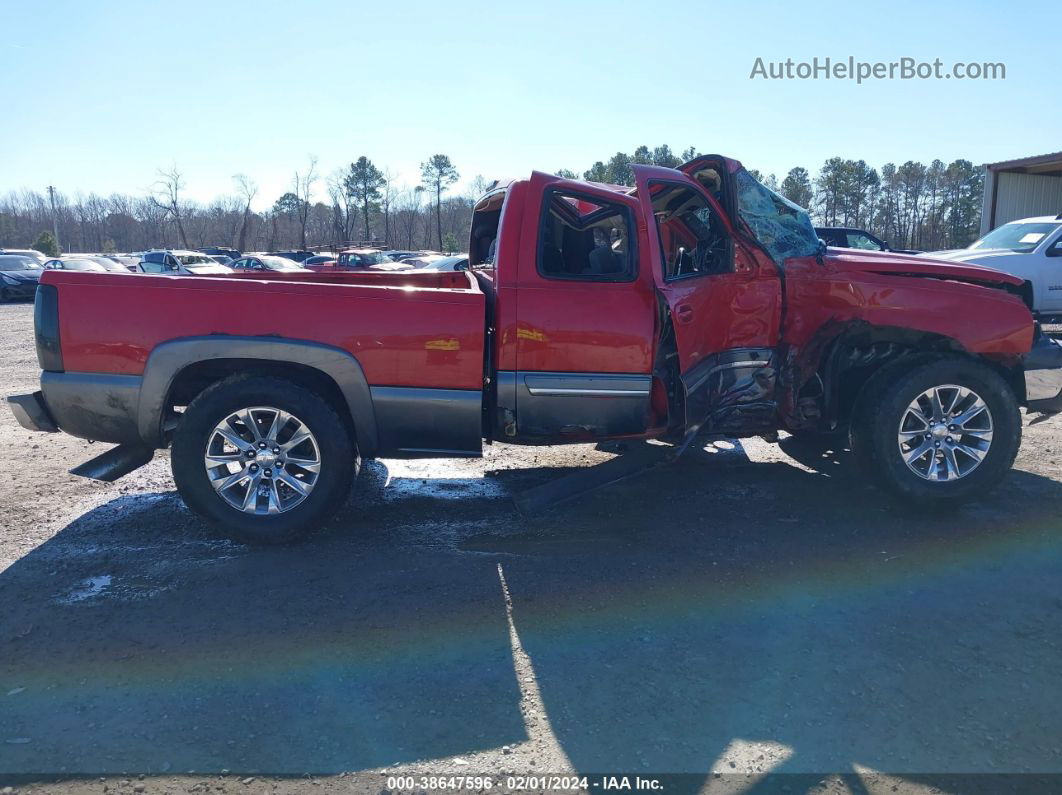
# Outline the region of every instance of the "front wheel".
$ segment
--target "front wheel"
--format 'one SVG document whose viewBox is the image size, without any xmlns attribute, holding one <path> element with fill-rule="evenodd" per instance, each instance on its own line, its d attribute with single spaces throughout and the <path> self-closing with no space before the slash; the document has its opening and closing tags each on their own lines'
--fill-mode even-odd
<svg viewBox="0 0 1062 795">
<path fill-rule="evenodd" d="M 348 429 L 330 405 L 318 395 L 294 383 L 279 378 L 259 376 L 234 376 L 211 386 L 193 400 L 181 418 L 172 443 L 171 465 L 178 490 L 188 506 L 230 536 L 254 543 L 286 543 L 307 535 L 330 518 L 347 496 L 358 467 L 357 449 Z"/>
<path fill-rule="evenodd" d="M 867 383 L 851 425 L 851 444 L 856 457 L 878 477 L 884 487 L 903 500 L 932 504 L 959 503 L 981 495 L 996 485 L 1012 465 L 1021 442 L 1021 417 L 1014 394 L 1002 377 L 989 367 L 977 361 L 950 357 L 930 360 L 905 371 L 892 369 Z"/>
</svg>

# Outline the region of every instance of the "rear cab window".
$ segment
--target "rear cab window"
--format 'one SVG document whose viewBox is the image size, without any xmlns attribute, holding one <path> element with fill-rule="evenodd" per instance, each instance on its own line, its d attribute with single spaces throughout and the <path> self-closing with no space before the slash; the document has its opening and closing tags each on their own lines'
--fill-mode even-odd
<svg viewBox="0 0 1062 795">
<path fill-rule="evenodd" d="M 618 282 L 633 281 L 637 274 L 636 257 L 633 248 L 633 225 L 630 211 L 625 205 L 553 189 L 545 193 L 538 240 L 537 270 L 546 279 Z"/>
</svg>

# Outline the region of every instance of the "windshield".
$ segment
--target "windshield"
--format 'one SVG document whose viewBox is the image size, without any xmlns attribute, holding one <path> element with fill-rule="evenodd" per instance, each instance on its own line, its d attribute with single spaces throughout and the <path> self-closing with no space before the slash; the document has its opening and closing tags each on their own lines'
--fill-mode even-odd
<svg viewBox="0 0 1062 795">
<path fill-rule="evenodd" d="M 743 168 L 736 175 L 738 207 L 739 215 L 777 264 L 781 265 L 787 258 L 817 255 L 821 251 L 820 243 L 807 211 L 759 183 Z"/>
<path fill-rule="evenodd" d="M 41 266 L 35 260 L 28 257 L 18 256 L 0 256 L 0 270 L 7 271 L 36 270 L 40 270 Z"/>
<path fill-rule="evenodd" d="M 217 263 L 205 255 L 197 254 L 191 254 L 187 255 L 174 255 L 184 266 L 192 265 L 216 265 Z"/>
<path fill-rule="evenodd" d="M 994 230 L 969 246 L 970 249 L 1004 249 L 1024 253 L 1031 252 L 1041 241 L 1055 230 L 1059 228 L 1060 224 L 1044 222 L 1036 223 L 1008 223 Z"/>
</svg>

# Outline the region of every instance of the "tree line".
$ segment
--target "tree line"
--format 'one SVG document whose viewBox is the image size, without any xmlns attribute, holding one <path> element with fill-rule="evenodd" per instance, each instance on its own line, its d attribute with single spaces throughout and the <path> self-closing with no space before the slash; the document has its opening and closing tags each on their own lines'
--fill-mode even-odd
<svg viewBox="0 0 1062 795">
<path fill-rule="evenodd" d="M 894 247 L 928 250 L 964 247 L 977 238 L 980 226 L 983 188 L 983 171 L 968 160 L 958 158 L 947 165 L 937 158 L 928 165 L 912 160 L 898 166 L 888 162 L 876 170 L 864 161 L 833 157 L 825 161 L 814 178 L 806 167 L 793 167 L 780 181 L 775 174 L 764 174 L 753 168 L 748 169 L 758 180 L 796 204 L 809 210 L 816 225 L 866 228 L 887 241 Z M 632 164 L 650 164 L 673 168 L 701 154 L 691 147 L 676 156 L 666 144 L 652 149 L 642 145 L 631 154 L 618 152 L 607 161 L 597 161 L 582 174 L 589 181 L 633 185 Z M 565 172 L 565 176 L 575 176 L 574 172 Z"/>
<path fill-rule="evenodd" d="M 251 209 L 259 195 L 258 183 L 244 174 L 233 175 L 233 191 L 206 204 L 189 199 L 185 174 L 176 166 L 159 170 L 152 188 L 143 195 L 47 192 L 25 189 L 0 196 L 0 247 L 35 247 L 47 253 L 143 251 L 152 248 L 195 248 L 207 246 L 230 246 L 242 250 L 279 250 L 336 244 L 356 240 L 375 240 L 408 249 L 458 250 L 466 239 L 473 203 L 489 186 L 481 175 L 473 179 L 465 195 L 449 195 L 460 174 L 446 154 L 434 154 L 421 164 L 421 183 L 409 188 L 398 184 L 389 170 L 379 168 L 364 156 L 322 178 L 315 157 L 293 173 L 289 188 L 265 210 Z"/>
<path fill-rule="evenodd" d="M 175 166 L 157 171 L 155 184 L 144 195 L 13 191 L 0 198 L 0 246 L 57 249 L 53 228 L 64 251 L 101 252 L 221 245 L 246 250 L 277 250 L 373 239 L 398 248 L 454 251 L 464 247 L 473 205 L 490 184 L 483 176 L 476 176 L 462 195 L 450 193 L 460 174 L 447 154 L 434 154 L 421 163 L 421 182 L 413 187 L 401 185 L 387 168 L 380 168 L 364 155 L 322 177 L 315 157 L 294 172 L 289 188 L 265 210 L 251 209 L 260 193 L 256 182 L 244 174 L 233 175 L 233 192 L 205 204 L 188 199 L 185 175 Z M 836 157 L 827 160 L 813 177 L 807 167 L 794 167 L 781 179 L 749 168 L 756 178 L 800 206 L 809 208 L 817 225 L 865 227 L 898 248 L 937 249 L 963 247 L 975 239 L 979 231 L 983 174 L 970 160 L 892 163 L 874 169 L 864 161 Z M 699 155 L 692 147 L 677 154 L 664 145 L 653 148 L 646 146 L 596 162 L 581 173 L 585 180 L 622 185 L 633 185 L 632 163 L 675 167 Z M 578 178 L 576 171 L 557 169 L 558 176 Z"/>
</svg>

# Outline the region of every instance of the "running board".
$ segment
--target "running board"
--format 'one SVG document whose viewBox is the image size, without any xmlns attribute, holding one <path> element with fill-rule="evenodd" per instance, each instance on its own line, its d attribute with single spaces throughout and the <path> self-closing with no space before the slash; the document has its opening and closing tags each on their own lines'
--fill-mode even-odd
<svg viewBox="0 0 1062 795">
<path fill-rule="evenodd" d="M 70 470 L 70 474 L 85 477 L 104 482 L 112 482 L 150 462 L 154 456 L 154 449 L 127 444 L 120 444 Z"/>
</svg>

